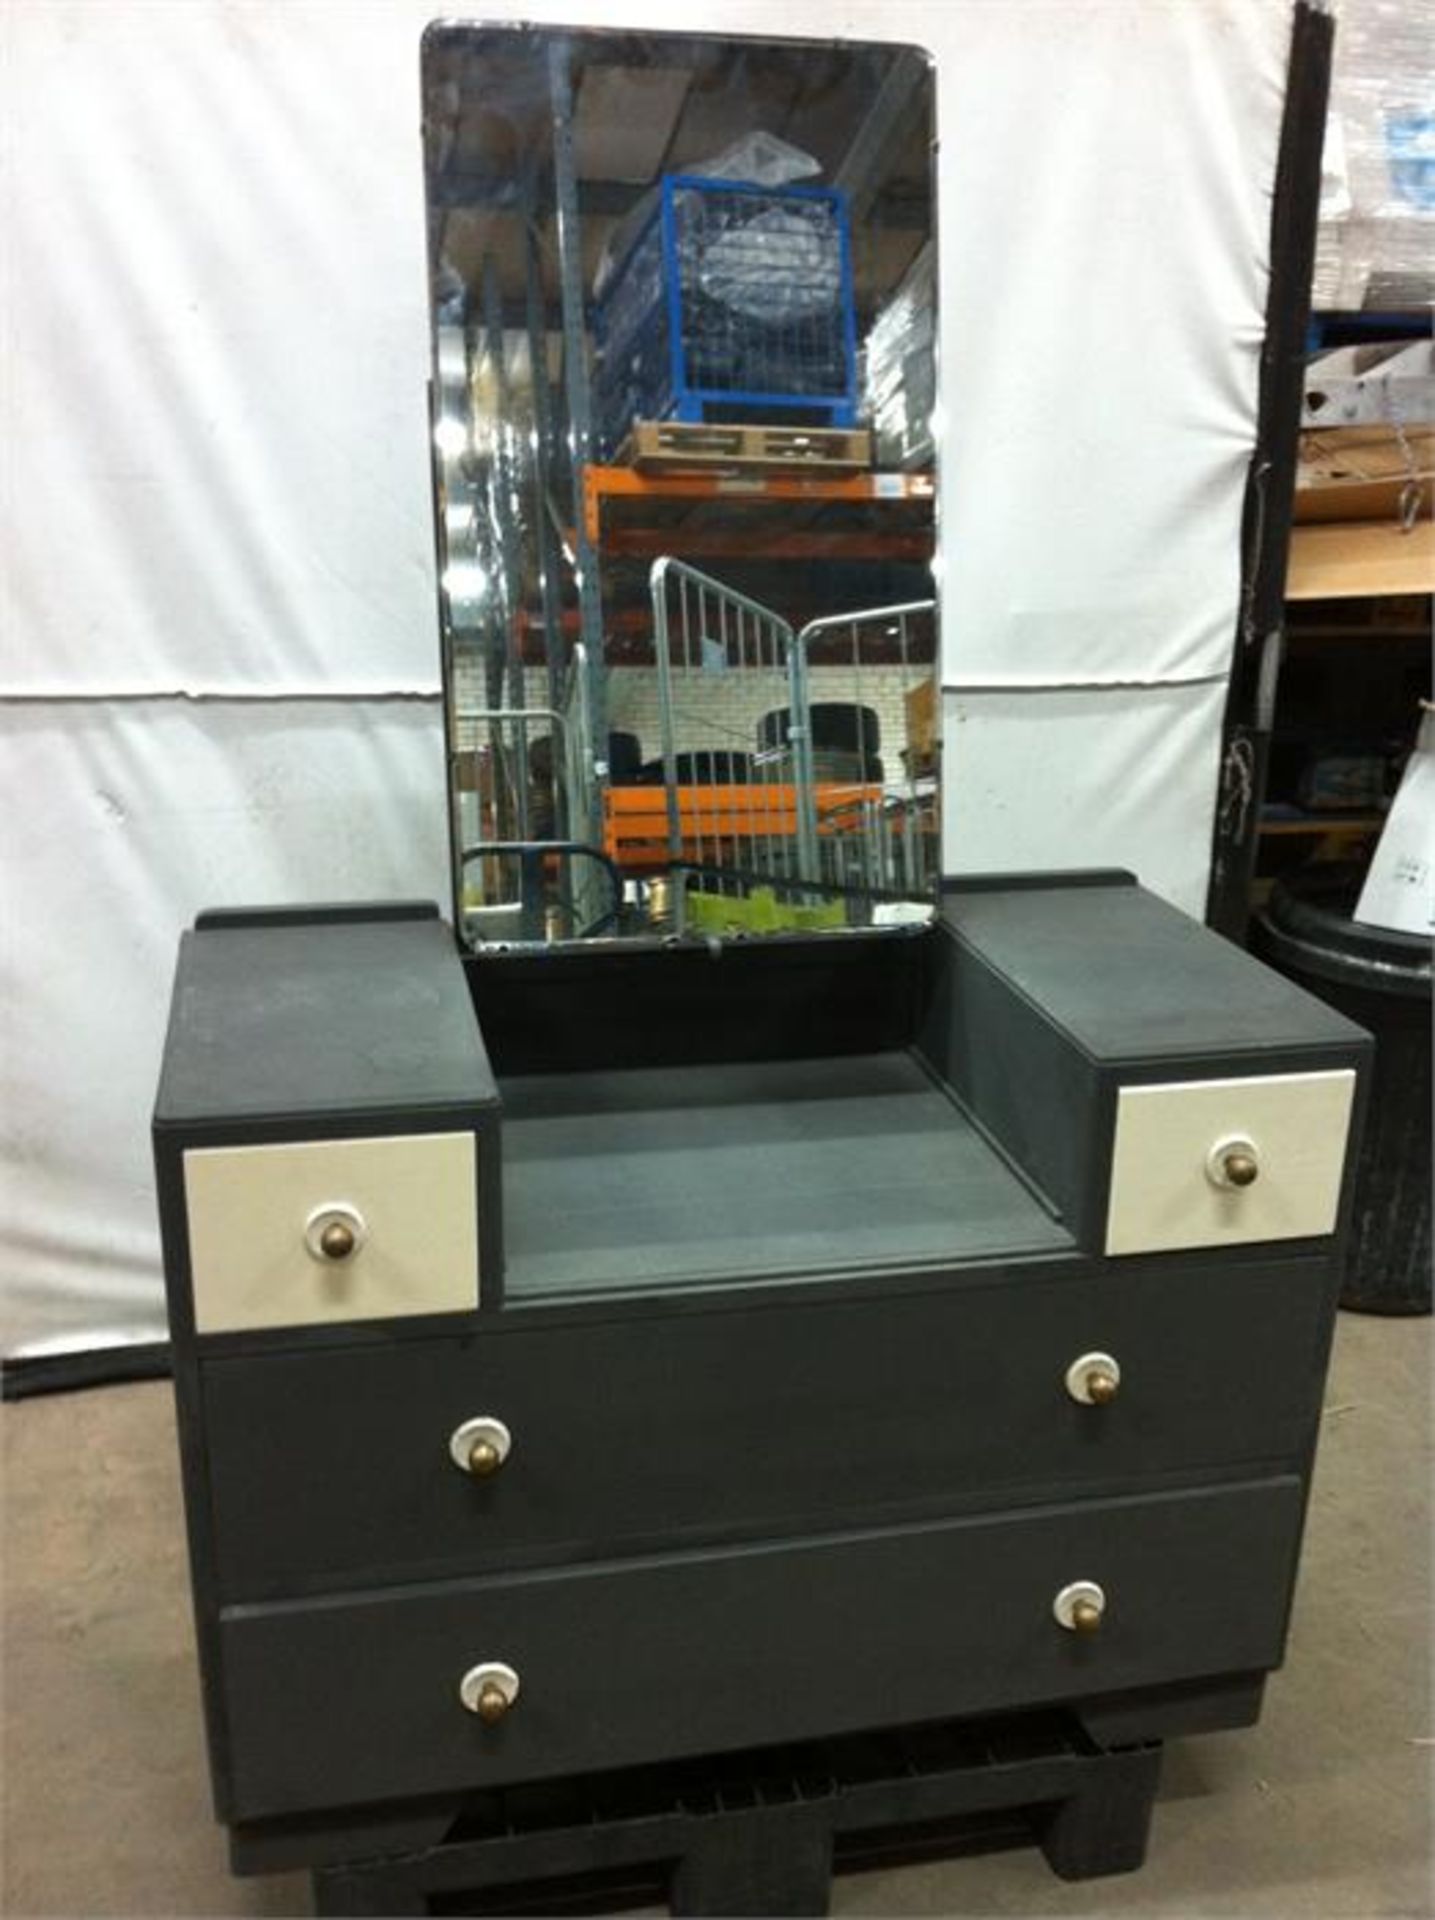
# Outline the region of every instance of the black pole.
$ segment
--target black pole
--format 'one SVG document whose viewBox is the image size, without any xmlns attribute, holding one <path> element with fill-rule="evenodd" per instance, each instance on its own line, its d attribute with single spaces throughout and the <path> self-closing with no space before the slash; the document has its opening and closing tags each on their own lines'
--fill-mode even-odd
<svg viewBox="0 0 1435 1920">
<path fill-rule="evenodd" d="M 1273 198 L 1270 277 L 1260 375 L 1256 444 L 1250 464 L 1243 508 L 1240 610 L 1226 707 L 1206 919 L 1215 930 L 1244 945 L 1268 761 L 1274 701 L 1282 653 L 1285 589 L 1317 229 L 1321 166 L 1334 34 L 1332 15 L 1303 0 L 1294 9 L 1286 94 Z"/>
</svg>

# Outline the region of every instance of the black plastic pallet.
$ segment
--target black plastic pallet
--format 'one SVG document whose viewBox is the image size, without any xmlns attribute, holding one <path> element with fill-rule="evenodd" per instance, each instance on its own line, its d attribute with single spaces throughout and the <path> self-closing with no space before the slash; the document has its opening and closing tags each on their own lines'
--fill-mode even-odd
<svg viewBox="0 0 1435 1920">
<path fill-rule="evenodd" d="M 1028 1715 L 990 1724 L 966 1722 L 835 1740 L 480 1795 L 441 1844 L 416 1852 L 314 1870 L 315 1912 L 330 1916 L 596 1912 L 666 1901 L 674 1915 L 807 1915 L 827 1913 L 832 1871 L 1035 1843 L 1059 1877 L 1073 1880 L 1132 1871 L 1143 1861 L 1162 1755 L 1159 1742 L 1102 1752 L 1065 1716 Z"/>
</svg>

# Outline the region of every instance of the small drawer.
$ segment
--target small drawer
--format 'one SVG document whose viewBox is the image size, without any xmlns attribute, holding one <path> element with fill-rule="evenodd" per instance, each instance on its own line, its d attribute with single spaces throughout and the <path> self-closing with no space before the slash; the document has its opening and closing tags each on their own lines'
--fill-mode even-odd
<svg viewBox="0 0 1435 1920">
<path fill-rule="evenodd" d="M 1355 1083 L 1353 1069 L 1324 1072 L 1124 1086 L 1118 1095 L 1105 1252 L 1115 1255 L 1330 1235 L 1336 1226 Z"/>
<path fill-rule="evenodd" d="M 1300 1524 L 1302 1485 L 1294 1478 L 754 1548 L 235 1611 L 220 1619 L 220 1667 L 234 1818 L 242 1820 L 599 1770 L 855 1730 L 1085 1698 L 1156 1683 L 1266 1669 L 1280 1661 Z M 485 1701 L 484 1675 L 499 1683 Z"/>
<path fill-rule="evenodd" d="M 472 1132 L 457 1132 L 191 1149 L 182 1156 L 196 1330 L 202 1334 L 476 1309 L 479 1279 L 476 1144 Z"/>
<path fill-rule="evenodd" d="M 219 1587 L 224 1600 L 263 1600 L 310 1591 L 859 1526 L 1056 1498 L 1091 1497 L 1219 1470 L 1271 1471 L 1302 1460 L 1313 1430 L 1333 1284 L 1329 1263 L 1316 1258 L 1226 1256 L 1179 1272 L 1126 1263 L 1099 1273 L 1009 1271 L 993 1284 L 867 1298 L 545 1325 L 542 1316 L 508 1312 L 479 1321 L 471 1333 L 206 1360 L 202 1378 Z M 1114 1363 L 1114 1398 L 1101 1374 L 1100 1355 Z"/>
</svg>

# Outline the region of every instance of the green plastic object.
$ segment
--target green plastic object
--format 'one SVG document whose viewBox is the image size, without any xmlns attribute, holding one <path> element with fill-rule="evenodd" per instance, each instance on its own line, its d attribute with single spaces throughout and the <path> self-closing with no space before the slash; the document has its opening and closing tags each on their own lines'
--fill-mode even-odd
<svg viewBox="0 0 1435 1920">
<path fill-rule="evenodd" d="M 772 887 L 755 887 L 748 895 L 739 897 L 692 891 L 686 896 L 685 915 L 689 931 L 719 935 L 755 934 L 788 931 L 817 932 L 846 925 L 845 909 L 841 900 L 809 905 L 779 900 Z"/>
</svg>

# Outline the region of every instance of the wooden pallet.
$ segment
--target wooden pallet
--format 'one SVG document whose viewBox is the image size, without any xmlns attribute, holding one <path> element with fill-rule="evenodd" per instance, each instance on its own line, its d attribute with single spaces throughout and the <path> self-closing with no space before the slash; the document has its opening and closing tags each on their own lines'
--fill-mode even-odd
<svg viewBox="0 0 1435 1920">
<path fill-rule="evenodd" d="M 642 472 L 737 470 L 741 471 L 815 469 L 828 474 L 869 469 L 872 461 L 872 438 L 867 430 L 802 427 L 781 424 L 653 422 L 635 422 L 619 456 L 620 463 Z"/>
</svg>

